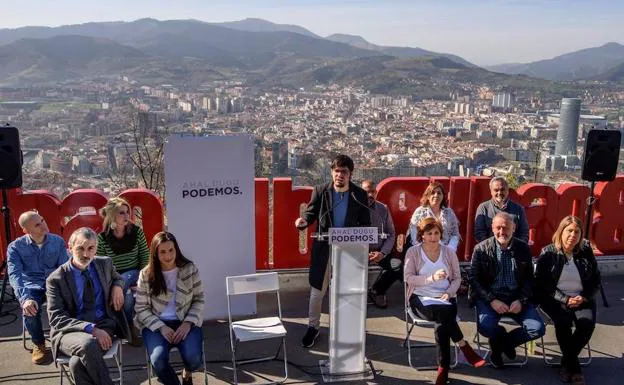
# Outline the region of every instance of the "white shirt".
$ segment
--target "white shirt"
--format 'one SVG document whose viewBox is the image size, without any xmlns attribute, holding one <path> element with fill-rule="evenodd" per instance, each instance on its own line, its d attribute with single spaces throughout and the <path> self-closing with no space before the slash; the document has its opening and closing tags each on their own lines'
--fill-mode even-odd
<svg viewBox="0 0 624 385">
<path fill-rule="evenodd" d="M 575 296 L 579 295 L 583 288 L 582 283 L 578 269 L 576 265 L 572 259 L 566 257 L 567 261 L 564 265 L 562 270 L 561 275 L 557 284 L 557 288 L 564 293 L 569 296 Z"/>
<path fill-rule="evenodd" d="M 419 296 L 434 297 L 439 297 L 443 295 L 449 287 L 450 283 L 448 279 L 435 281 L 425 286 L 418 286 L 413 293 Z M 447 273 L 449 269 L 445 263 L 440 251 L 440 255 L 435 263 L 431 261 L 422 248 L 420 250 L 420 256 L 424 262 L 423 266 L 422 266 L 417 275 L 430 276 L 440 269 L 444 269 Z"/>
<path fill-rule="evenodd" d="M 160 315 L 160 320 L 177 320 L 176 309 L 177 278 L 178 268 L 174 268 L 174 269 L 162 272 L 167 286 L 167 290 L 173 294 L 172 298 Z"/>
</svg>

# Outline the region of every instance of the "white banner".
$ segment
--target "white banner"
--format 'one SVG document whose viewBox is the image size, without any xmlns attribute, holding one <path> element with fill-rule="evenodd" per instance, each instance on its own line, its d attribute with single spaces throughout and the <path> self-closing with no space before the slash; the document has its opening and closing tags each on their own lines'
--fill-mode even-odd
<svg viewBox="0 0 624 385">
<path fill-rule="evenodd" d="M 170 136 L 165 146 L 165 168 L 166 206 L 168 230 L 176 236 L 183 254 L 197 265 L 201 275 L 205 296 L 204 319 L 227 319 L 226 276 L 255 273 L 255 228 L 254 149 L 253 139 L 248 136 L 221 136 L 197 137 Z M 232 312 L 237 315 L 252 314 L 256 312 L 255 296 L 246 296 L 233 301 Z"/>
</svg>

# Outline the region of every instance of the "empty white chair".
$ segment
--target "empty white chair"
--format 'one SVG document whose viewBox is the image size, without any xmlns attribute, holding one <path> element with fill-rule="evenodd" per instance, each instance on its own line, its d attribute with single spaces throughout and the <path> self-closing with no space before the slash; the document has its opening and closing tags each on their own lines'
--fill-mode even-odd
<svg viewBox="0 0 624 385">
<path fill-rule="evenodd" d="M 288 377 L 288 372 L 286 346 L 286 330 L 283 325 L 279 289 L 279 280 L 277 272 L 271 272 L 227 277 L 226 280 L 228 313 L 233 370 L 234 384 L 238 384 L 237 375 L 237 363 L 241 364 L 273 360 L 278 357 L 280 351 L 283 346 L 284 378 L 280 381 L 273 383 L 280 383 L 286 381 Z M 266 293 L 275 292 L 277 299 L 277 316 L 232 321 L 231 304 L 231 297 L 246 294 Z M 237 361 L 236 356 L 238 343 L 278 338 L 282 340 L 275 355 L 266 357 Z"/>
<path fill-rule="evenodd" d="M 104 355 L 104 360 L 114 360 L 116 366 L 118 371 L 118 378 L 113 378 L 113 381 L 117 381 L 119 385 L 123 385 L 123 375 L 122 352 L 122 347 L 121 340 L 113 337 L 112 346 Z M 59 353 L 56 360 L 57 366 L 59 367 L 60 377 L 60 384 L 62 385 L 64 376 L 66 375 L 71 384 L 75 384 L 68 367 L 70 358 L 63 354 Z"/>
</svg>

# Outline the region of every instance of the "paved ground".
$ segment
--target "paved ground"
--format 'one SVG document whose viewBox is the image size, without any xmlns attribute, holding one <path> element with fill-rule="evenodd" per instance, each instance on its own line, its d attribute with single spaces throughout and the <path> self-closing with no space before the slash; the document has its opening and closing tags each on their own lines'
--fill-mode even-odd
<svg viewBox="0 0 624 385">
<path fill-rule="evenodd" d="M 414 384 L 431 384 L 434 378 L 434 371 L 418 372 L 408 366 L 406 352 L 401 343 L 405 335 L 401 295 L 399 286 L 395 285 L 391 291 L 392 296 L 389 309 L 381 310 L 370 307 L 367 325 L 367 356 L 371 359 L 378 374 L 370 383 L 387 384 L 397 384 L 407 381 Z M 591 342 L 593 361 L 585 371 L 588 384 L 619 385 L 624 383 L 624 277 L 605 277 L 605 285 L 611 304 L 610 308 L 598 307 L 598 325 Z M 283 308 L 286 325 L 289 335 L 287 352 L 290 362 L 288 384 L 315 384 L 323 382 L 317 366 L 318 360 L 327 357 L 327 313 L 323 317 L 323 329 L 320 341 L 312 350 L 306 350 L 300 347 L 300 339 L 306 328 L 307 292 L 299 289 L 283 293 Z M 54 365 L 36 366 L 31 364 L 29 354 L 22 348 L 20 323 L 16 321 L 0 328 L 0 384 L 54 384 L 59 382 L 58 373 Z M 462 364 L 451 373 L 451 383 L 456 384 L 559 384 L 555 369 L 545 367 L 540 354 L 530 356 L 528 367 L 498 370 L 488 367 L 476 370 Z M 211 322 L 204 325 L 206 356 L 208 361 L 209 383 L 214 384 L 225 384 L 232 380 L 227 322 Z M 148 384 L 145 366 L 145 354 L 143 349 L 123 346 L 125 384 Z M 249 365 L 239 372 L 239 382 L 249 384 L 280 377 L 282 368 L 279 362 L 269 362 Z M 472 337 L 475 331 L 474 316 L 464 298 L 460 298 L 461 327 L 466 336 Z M 435 361 L 435 349 L 414 350 L 417 365 L 428 365 Z M 248 357 L 272 353 L 278 345 L 267 343 L 249 345 Z M 431 329 L 416 328 L 413 334 L 416 340 L 432 342 L 433 338 Z M 553 327 L 547 329 L 546 344 L 549 350 L 555 349 Z M 266 302 L 261 300 L 260 314 L 266 313 L 268 309 Z M 195 374 L 195 384 L 203 383 L 200 375 Z M 0 322 L 10 320 L 5 316 Z"/>
</svg>

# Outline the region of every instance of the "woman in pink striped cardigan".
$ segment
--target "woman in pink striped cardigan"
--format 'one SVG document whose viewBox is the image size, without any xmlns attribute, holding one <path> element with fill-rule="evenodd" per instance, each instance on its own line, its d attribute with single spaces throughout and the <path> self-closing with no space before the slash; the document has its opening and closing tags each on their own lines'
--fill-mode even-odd
<svg viewBox="0 0 624 385">
<path fill-rule="evenodd" d="M 434 333 L 438 349 L 438 374 L 435 385 L 444 385 L 448 380 L 448 374 L 450 366 L 450 344 L 451 340 L 459 346 L 468 362 L 475 367 L 480 367 L 486 364 L 485 360 L 474 351 L 465 339 L 456 319 L 457 315 L 456 293 L 461 280 L 458 258 L 453 250 L 447 246 L 440 244 L 440 238 L 443 230 L 440 222 L 431 216 L 418 221 L 417 244 L 409 248 L 405 258 L 404 277 L 407 284 L 406 298 L 413 312 L 420 317 L 435 323 Z"/>
</svg>

